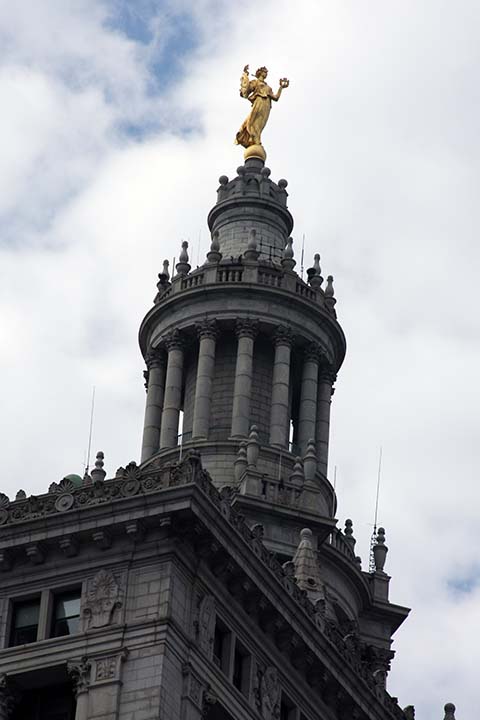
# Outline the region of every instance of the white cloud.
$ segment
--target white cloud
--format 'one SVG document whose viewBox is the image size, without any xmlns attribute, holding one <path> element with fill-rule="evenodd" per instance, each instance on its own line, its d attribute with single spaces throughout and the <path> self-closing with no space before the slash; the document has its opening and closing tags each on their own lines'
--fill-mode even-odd
<svg viewBox="0 0 480 720">
<path fill-rule="evenodd" d="M 152 94 L 151 62 L 171 31 L 172 5 L 151 21 L 154 39 L 149 46 L 132 42 L 111 26 L 108 5 L 87 1 L 70 4 L 54 1 L 0 8 L 0 36 L 5 55 L 0 73 L 2 112 L 0 119 L 0 366 L 2 377 L 3 490 L 13 495 L 19 487 L 39 493 L 68 472 L 81 471 L 86 443 L 91 386 L 98 386 L 94 444 L 105 451 L 109 473 L 139 454 L 144 395 L 136 333 L 142 315 L 150 306 L 162 258 L 177 255 L 183 237 L 207 247 L 206 214 L 215 200 L 216 180 L 222 172 L 232 176 L 242 157 L 232 140 L 248 108 L 237 94 L 238 75 L 245 63 L 270 66 L 272 83 L 286 74 L 292 83 L 273 110 L 265 138 L 273 178 L 288 177 L 297 248 L 305 231 L 308 259 L 319 249 L 325 274 L 335 273 L 339 315 L 350 345 L 333 404 L 332 464 L 338 465 L 339 518 L 352 517 L 365 567 L 374 500 L 378 446 L 385 447 L 379 520 L 386 525 L 393 601 L 413 606 L 413 613 L 398 633 L 390 689 L 404 705 L 414 702 L 422 720 L 437 720 L 447 699 L 457 702 L 459 718 L 475 716 L 474 675 L 479 656 L 474 629 L 480 622 L 479 588 L 457 595 L 448 582 L 477 572 L 476 517 L 480 496 L 476 481 L 480 343 L 478 312 L 478 108 L 474 96 L 479 70 L 477 2 L 379 3 L 275 2 L 235 4 L 228 10 L 208 1 L 195 9 L 199 46 L 184 59 L 184 78 L 159 77 Z M 127 124 L 159 128 L 139 140 L 122 132 Z M 178 10 L 194 11 L 187 1 Z"/>
</svg>

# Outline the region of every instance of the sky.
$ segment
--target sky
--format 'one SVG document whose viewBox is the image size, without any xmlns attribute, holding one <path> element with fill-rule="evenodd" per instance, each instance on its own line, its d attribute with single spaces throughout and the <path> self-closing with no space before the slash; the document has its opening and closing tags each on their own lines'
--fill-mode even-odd
<svg viewBox="0 0 480 720">
<path fill-rule="evenodd" d="M 480 391 L 479 244 L 480 5 L 475 0 L 407 0 L 391 4 L 380 0 L 221 1 L 217 0 L 47 0 L 16 3 L 0 0 L 0 348 L 2 491 L 13 498 L 19 488 L 38 495 L 69 472 L 84 472 L 92 387 L 96 386 L 93 450 L 104 450 L 107 473 L 139 457 L 145 396 L 137 334 L 141 319 L 151 306 L 163 259 L 178 256 L 182 240 L 189 240 L 193 266 L 203 262 L 209 243 L 206 215 L 215 201 L 218 176 L 234 176 L 243 154 L 232 142 L 247 110 L 237 91 L 243 65 L 269 67 L 271 84 L 287 75 L 292 83 L 274 107 L 263 137 L 273 178 L 287 177 L 297 259 L 305 233 L 306 263 L 319 251 L 324 276 L 334 274 L 338 316 L 347 336 L 348 349 L 333 401 L 330 475 L 337 466 L 338 519 L 353 518 L 358 552 L 367 568 L 379 450 L 384 448 L 378 520 L 386 529 L 392 601 L 414 609 L 396 635 L 389 690 L 403 706 L 415 704 L 418 720 L 441 720 L 446 701 L 457 704 L 457 720 L 477 717 L 480 652 L 480 551 L 477 536 Z"/>
</svg>

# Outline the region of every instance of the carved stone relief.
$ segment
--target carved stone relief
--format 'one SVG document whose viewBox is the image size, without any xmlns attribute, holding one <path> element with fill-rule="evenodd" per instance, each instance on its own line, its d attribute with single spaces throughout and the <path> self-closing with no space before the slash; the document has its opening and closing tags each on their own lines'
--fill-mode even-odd
<svg viewBox="0 0 480 720">
<path fill-rule="evenodd" d="M 83 609 L 83 613 L 87 620 L 87 628 L 99 628 L 109 625 L 113 620 L 113 616 L 115 609 L 121 607 L 120 596 L 120 588 L 112 572 L 111 571 L 102 569 L 88 582 L 86 601 Z"/>
<path fill-rule="evenodd" d="M 212 654 L 215 625 L 215 602 L 212 595 L 206 594 L 200 601 L 198 610 L 197 631 L 197 638 L 200 649 L 210 658 Z"/>
<path fill-rule="evenodd" d="M 117 656 L 108 657 L 96 660 L 96 669 L 95 680 L 99 681 L 103 680 L 112 679 L 116 677 L 117 673 Z"/>
<path fill-rule="evenodd" d="M 257 677 L 258 681 L 256 694 L 257 704 L 264 720 L 277 720 L 280 716 L 281 687 L 276 668 L 272 666 L 268 666 L 263 673 L 259 669 Z"/>
</svg>

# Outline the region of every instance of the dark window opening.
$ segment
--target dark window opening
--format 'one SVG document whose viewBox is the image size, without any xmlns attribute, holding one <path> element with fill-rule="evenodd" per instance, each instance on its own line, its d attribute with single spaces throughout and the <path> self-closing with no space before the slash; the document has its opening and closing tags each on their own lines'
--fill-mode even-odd
<svg viewBox="0 0 480 720">
<path fill-rule="evenodd" d="M 72 689 L 69 684 L 63 684 L 61 685 L 51 685 L 43 688 L 21 689 L 21 700 L 16 706 L 12 716 L 12 720 L 75 720 L 76 705 Z"/>
<path fill-rule="evenodd" d="M 293 720 L 295 713 L 295 707 L 291 701 L 282 693 L 282 696 L 280 708 L 280 720 Z"/>
<path fill-rule="evenodd" d="M 13 606 L 13 611 L 9 646 L 16 646 L 36 642 L 37 638 L 40 606 L 40 599 L 38 598 L 20 602 L 15 602 Z"/>
<path fill-rule="evenodd" d="M 214 641 L 213 657 L 214 661 L 217 666 L 221 667 L 224 651 L 225 639 L 225 633 L 221 630 L 217 624 L 215 628 Z"/>
<path fill-rule="evenodd" d="M 235 687 L 246 696 L 248 695 L 249 687 L 248 669 L 250 657 L 247 652 L 238 642 L 236 642 L 234 655 L 233 670 L 232 682 Z"/>
<path fill-rule="evenodd" d="M 217 618 L 215 628 L 213 648 L 213 659 L 216 665 L 228 676 L 229 672 L 229 658 L 231 634 L 228 628 Z"/>
<path fill-rule="evenodd" d="M 61 594 L 55 595 L 52 620 L 51 637 L 57 637 L 75 634 L 79 632 L 80 610 L 80 600 L 81 592 L 79 589 L 67 592 Z"/>
</svg>

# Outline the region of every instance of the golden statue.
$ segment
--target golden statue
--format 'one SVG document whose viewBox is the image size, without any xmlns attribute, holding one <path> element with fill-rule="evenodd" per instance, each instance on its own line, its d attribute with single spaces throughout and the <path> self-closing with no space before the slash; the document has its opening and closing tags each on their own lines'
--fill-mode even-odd
<svg viewBox="0 0 480 720">
<path fill-rule="evenodd" d="M 236 143 L 246 148 L 244 155 L 245 159 L 249 157 L 260 157 L 262 161 L 266 159 L 266 153 L 261 142 L 261 134 L 268 120 L 272 101 L 278 101 L 284 88 L 289 87 L 289 81 L 285 78 L 280 79 L 278 92 L 274 94 L 272 88 L 265 82 L 268 72 L 267 67 L 260 67 L 255 74 L 255 78 L 249 79 L 249 65 L 245 65 L 241 79 L 240 95 L 252 103 L 251 111 L 236 135 Z"/>
</svg>

